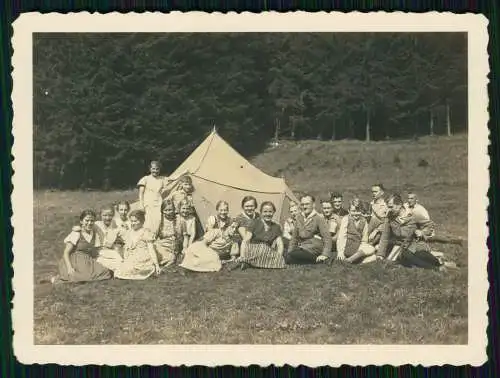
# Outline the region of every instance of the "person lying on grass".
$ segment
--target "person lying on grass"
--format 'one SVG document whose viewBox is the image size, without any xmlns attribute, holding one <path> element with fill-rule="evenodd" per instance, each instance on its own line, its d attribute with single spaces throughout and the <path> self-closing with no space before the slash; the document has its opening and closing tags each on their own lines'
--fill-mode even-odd
<svg viewBox="0 0 500 378">
<path fill-rule="evenodd" d="M 186 232 L 186 226 L 183 219 L 176 216 L 175 211 L 175 207 L 173 201 L 169 199 L 165 199 L 162 203 L 161 208 L 162 219 L 161 219 L 159 228 L 155 236 L 154 246 L 158 255 L 160 266 L 169 266 L 175 263 L 179 256 L 182 250 L 182 245 L 187 243 L 188 234 Z"/>
<path fill-rule="evenodd" d="M 285 251 L 288 250 L 289 244 L 292 237 L 293 230 L 296 217 L 299 213 L 299 207 L 300 205 L 294 202 L 293 201 L 290 205 L 289 209 L 290 215 L 285 221 L 283 227 L 283 239 Z"/>
<path fill-rule="evenodd" d="M 58 265 L 59 270 L 59 274 L 51 279 L 51 283 L 70 282 L 80 282 L 106 280 L 112 278 L 112 272 L 97 261 L 98 251 L 102 245 L 102 241 L 97 232 L 95 226 L 96 213 L 91 210 L 84 210 L 80 215 L 80 227 L 74 228 L 68 236 L 64 240 L 65 246 L 63 256 Z"/>
<path fill-rule="evenodd" d="M 383 259 L 387 258 L 390 261 L 397 261 L 404 266 L 411 267 L 417 267 L 443 270 L 448 267 L 457 267 L 454 263 L 445 262 L 432 254 L 429 245 L 426 241 L 432 233 L 432 227 L 418 229 L 414 217 L 410 215 L 406 212 L 400 195 L 396 194 L 391 196 L 387 204 L 389 209 L 387 218 L 385 222 L 377 254 L 377 259 Z"/>
<path fill-rule="evenodd" d="M 220 270 L 223 262 L 229 260 L 232 254 L 232 250 L 236 244 L 237 230 L 239 224 L 235 221 L 231 221 L 226 229 L 218 228 L 214 228 L 207 231 L 201 240 L 193 243 L 184 251 L 184 257 L 179 267 L 187 270 L 199 272 L 215 272 Z"/>
<path fill-rule="evenodd" d="M 154 274 L 160 274 L 160 269 L 158 259 L 153 243 L 153 235 L 148 229 L 144 228 L 145 214 L 143 210 L 135 210 L 130 213 L 129 217 L 131 226 L 131 230 L 127 232 L 125 236 L 124 257 L 123 261 L 114 272 L 116 278 L 132 280 L 144 280 Z"/>
<path fill-rule="evenodd" d="M 252 223 L 248 228 L 242 243 L 246 245 L 246 252 L 244 256 L 240 256 L 237 260 L 242 270 L 248 267 L 271 269 L 280 269 L 285 268 L 284 252 L 284 248 L 282 236 L 282 231 L 280 225 L 273 221 L 274 214 L 276 213 L 276 207 L 271 201 L 266 201 L 261 204 L 260 211 L 260 218 Z M 232 266 L 233 270 L 236 267 Z"/>
<path fill-rule="evenodd" d="M 301 202 L 302 213 L 297 215 L 291 241 L 285 259 L 288 264 L 304 264 L 326 262 L 332 255 L 332 238 L 327 224 L 325 220 L 314 208 L 315 198 L 311 195 L 302 195 Z"/>
<path fill-rule="evenodd" d="M 433 221 L 432 221 L 426 208 L 419 203 L 417 196 L 414 192 L 409 192 L 407 195 L 407 201 L 404 205 L 405 211 L 414 218 L 418 228 L 423 229 L 427 227 L 432 227 L 431 235 L 427 239 L 427 241 L 433 243 L 439 243 L 450 244 L 463 245 L 463 240 L 456 237 L 448 237 L 440 235 L 436 235 L 435 230 L 435 225 Z"/>
<path fill-rule="evenodd" d="M 362 214 L 366 214 L 367 210 L 364 206 L 364 203 L 359 201 L 353 201 L 349 208 L 349 215 L 343 218 L 339 227 L 337 242 L 337 260 L 344 260 L 349 263 L 364 262 L 362 263 L 374 261 L 375 247 L 369 243 L 368 232 L 368 222 Z"/>
</svg>

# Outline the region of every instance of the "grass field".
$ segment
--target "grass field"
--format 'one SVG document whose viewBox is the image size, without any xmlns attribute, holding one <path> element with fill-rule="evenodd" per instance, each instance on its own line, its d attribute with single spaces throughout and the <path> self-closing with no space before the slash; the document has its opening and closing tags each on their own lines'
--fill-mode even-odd
<svg viewBox="0 0 500 378">
<path fill-rule="evenodd" d="M 254 270 L 182 275 L 174 270 L 144 282 L 109 281 L 94 283 L 63 285 L 35 284 L 35 344 L 135 344 L 224 343 L 295 344 L 299 343 L 366 344 L 467 344 L 467 246 L 436 245 L 435 249 L 443 252 L 457 263 L 461 269 L 444 273 L 375 264 L 352 266 L 341 264 L 295 267 L 280 271 Z M 253 158 L 252 162 L 267 173 L 285 176 L 290 187 L 297 192 L 308 191 L 318 195 L 334 190 L 343 191 L 348 199 L 355 193 L 369 200 L 369 185 L 380 180 L 391 191 L 403 191 L 410 188 L 416 191 L 438 225 L 440 233 L 467 237 L 467 136 L 457 136 L 394 142 L 286 142 Z M 58 192 L 42 191 L 35 193 L 34 214 L 35 229 L 34 267 L 35 283 L 55 273 L 63 247 L 62 241 L 77 218 L 82 208 L 91 207 L 96 208 L 119 199 L 136 200 L 135 191 L 97 192 Z"/>
</svg>

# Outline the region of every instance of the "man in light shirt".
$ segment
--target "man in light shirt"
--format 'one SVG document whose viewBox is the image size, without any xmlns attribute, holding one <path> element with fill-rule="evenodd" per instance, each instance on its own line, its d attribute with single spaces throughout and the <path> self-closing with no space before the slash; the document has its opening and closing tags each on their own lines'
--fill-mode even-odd
<svg viewBox="0 0 500 378">
<path fill-rule="evenodd" d="M 432 242 L 450 244 L 456 244 L 461 245 L 463 241 L 459 238 L 451 237 L 439 236 L 435 234 L 435 224 L 431 219 L 429 214 L 425 207 L 420 204 L 417 197 L 416 193 L 410 191 L 407 195 L 407 202 L 405 202 L 404 206 L 407 216 L 412 216 L 419 230 L 424 228 L 432 230 L 428 238 L 428 242 Z"/>
<path fill-rule="evenodd" d="M 405 202 L 404 207 L 408 213 L 419 219 L 426 220 L 430 221 L 430 217 L 428 212 L 418 201 L 417 195 L 413 192 L 409 192 L 407 196 L 407 202 Z"/>
</svg>

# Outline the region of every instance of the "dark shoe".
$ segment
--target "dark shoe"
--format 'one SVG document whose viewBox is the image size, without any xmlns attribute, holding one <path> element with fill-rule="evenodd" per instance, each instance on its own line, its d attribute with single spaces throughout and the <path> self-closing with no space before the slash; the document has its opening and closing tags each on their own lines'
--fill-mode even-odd
<svg viewBox="0 0 500 378">
<path fill-rule="evenodd" d="M 230 262 L 226 264 L 225 265 L 225 266 L 228 271 L 232 271 L 242 266 L 242 263 L 238 261 L 232 261 L 234 262 Z"/>
</svg>

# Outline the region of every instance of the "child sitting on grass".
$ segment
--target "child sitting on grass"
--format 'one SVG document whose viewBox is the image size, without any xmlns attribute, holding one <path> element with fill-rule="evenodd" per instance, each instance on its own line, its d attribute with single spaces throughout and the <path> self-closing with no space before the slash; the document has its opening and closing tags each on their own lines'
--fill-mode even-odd
<svg viewBox="0 0 500 378">
<path fill-rule="evenodd" d="M 179 207 L 179 212 L 178 219 L 184 223 L 184 232 L 187 237 L 184 238 L 183 245 L 183 251 L 187 248 L 196 240 L 197 234 L 197 221 L 194 213 L 194 208 L 189 200 L 186 198 L 180 202 Z"/>
</svg>

